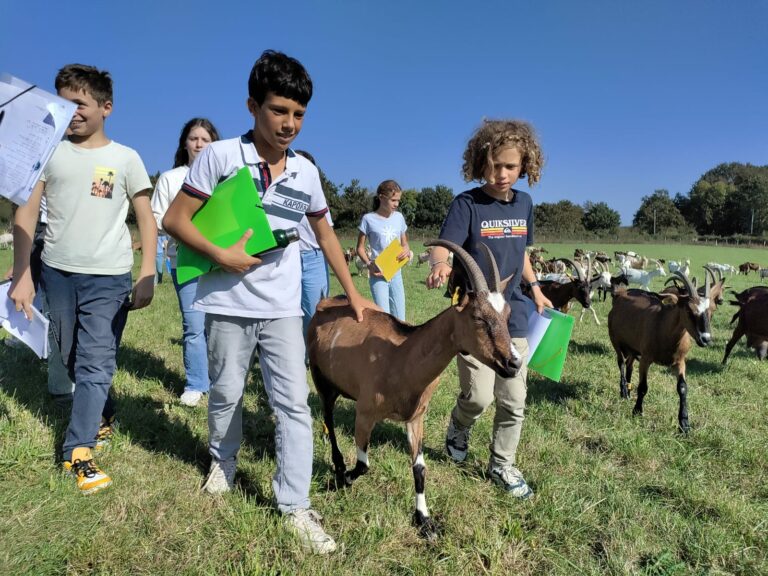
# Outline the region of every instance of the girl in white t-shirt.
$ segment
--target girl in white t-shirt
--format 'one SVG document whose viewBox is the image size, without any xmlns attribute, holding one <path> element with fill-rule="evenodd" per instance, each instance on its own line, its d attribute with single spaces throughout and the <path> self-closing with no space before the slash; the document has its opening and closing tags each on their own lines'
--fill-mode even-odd
<svg viewBox="0 0 768 576">
<path fill-rule="evenodd" d="M 396 259 L 401 261 L 411 256 L 406 234 L 407 227 L 403 215 L 397 211 L 402 193 L 401 187 L 395 180 L 386 180 L 378 186 L 373 204 L 373 211 L 364 215 L 360 224 L 357 248 L 357 254 L 368 267 L 370 273 L 369 282 L 374 302 L 387 312 L 401 320 L 405 321 L 405 297 L 401 271 L 397 272 L 388 283 L 374 263 L 375 258 L 395 239 L 399 239 L 403 249 Z M 366 239 L 371 250 L 370 256 L 366 251 Z"/>
<path fill-rule="evenodd" d="M 186 385 L 180 401 L 187 406 L 196 406 L 203 394 L 208 392 L 209 384 L 206 340 L 204 330 L 205 313 L 192 309 L 197 289 L 197 278 L 182 285 L 178 285 L 176 271 L 176 241 L 169 236 L 166 249 L 171 265 L 171 273 L 176 291 L 182 316 L 183 338 L 183 358 L 186 375 Z M 211 122 L 204 118 L 194 118 L 185 124 L 181 132 L 174 162 L 174 168 L 160 175 L 156 184 L 151 203 L 153 212 L 160 233 L 165 233 L 162 227 L 163 217 L 179 191 L 190 166 L 197 156 L 208 144 L 219 139 L 218 132 Z"/>
</svg>

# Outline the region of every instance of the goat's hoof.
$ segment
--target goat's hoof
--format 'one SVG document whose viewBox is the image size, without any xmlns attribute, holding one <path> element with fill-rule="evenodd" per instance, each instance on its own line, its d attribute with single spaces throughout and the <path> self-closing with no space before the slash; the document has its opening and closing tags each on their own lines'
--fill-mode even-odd
<svg viewBox="0 0 768 576">
<path fill-rule="evenodd" d="M 632 413 L 633 416 L 638 417 L 642 417 L 643 413 L 642 408 L 640 408 L 634 407 Z"/>
<path fill-rule="evenodd" d="M 442 527 L 438 521 L 432 517 L 423 515 L 420 511 L 416 510 L 413 516 L 413 524 L 418 528 L 419 536 L 431 543 L 435 543 L 442 533 Z"/>
<path fill-rule="evenodd" d="M 620 397 L 625 400 L 629 399 L 630 397 L 630 395 L 628 389 L 621 389 L 620 392 Z"/>
<path fill-rule="evenodd" d="M 351 486 L 351 480 L 347 481 L 347 474 L 344 470 L 339 472 L 336 472 L 335 477 L 336 489 L 342 489 Z"/>
<path fill-rule="evenodd" d="M 687 435 L 690 431 L 690 427 L 689 422 L 685 421 L 679 423 L 679 430 L 681 434 Z"/>
<path fill-rule="evenodd" d="M 342 485 L 345 487 L 350 487 L 353 483 L 356 477 L 350 472 L 345 472 L 342 476 Z"/>
</svg>

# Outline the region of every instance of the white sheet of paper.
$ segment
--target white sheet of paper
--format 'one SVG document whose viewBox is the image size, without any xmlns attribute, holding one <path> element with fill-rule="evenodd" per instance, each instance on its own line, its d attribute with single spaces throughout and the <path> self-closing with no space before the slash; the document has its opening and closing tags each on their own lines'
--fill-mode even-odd
<svg viewBox="0 0 768 576">
<path fill-rule="evenodd" d="M 551 320 L 547 315 L 547 310 L 541 315 L 537 313 L 535 307 L 534 307 L 528 318 L 528 332 L 526 337 L 528 342 L 528 359 L 532 358 L 546 332 Z"/>
<path fill-rule="evenodd" d="M 76 109 L 75 104 L 38 88 L 33 89 L 13 99 L 31 85 L 8 74 L 1 74 L 0 79 L 0 104 L 9 102 L 0 108 L 0 195 L 21 206 L 26 203 L 45 165 L 63 136 Z"/>
<path fill-rule="evenodd" d="M 14 303 L 8 296 L 8 291 L 10 287 L 10 281 L 0 283 L 0 324 L 7 331 L 28 346 L 40 358 L 47 358 L 49 352 L 48 347 L 48 337 L 49 321 L 38 309 L 33 307 L 33 319 L 28 321 L 23 312 L 17 312 Z"/>
</svg>

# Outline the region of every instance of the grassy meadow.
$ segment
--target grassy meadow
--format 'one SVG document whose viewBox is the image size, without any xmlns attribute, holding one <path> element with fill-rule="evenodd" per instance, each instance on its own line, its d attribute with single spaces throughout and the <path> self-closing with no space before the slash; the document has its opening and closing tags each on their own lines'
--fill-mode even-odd
<svg viewBox="0 0 768 576">
<path fill-rule="evenodd" d="M 467 464 L 456 467 L 443 452 L 444 433 L 458 388 L 455 362 L 447 367 L 425 418 L 428 505 L 443 527 L 442 537 L 433 545 L 420 539 L 411 524 L 414 491 L 404 426 L 384 421 L 375 428 L 370 449 L 371 471 L 346 490 L 334 491 L 329 444 L 324 441 L 318 398 L 309 396 L 315 418 L 315 458 L 312 501 L 340 548 L 334 555 L 319 558 L 303 551 L 273 510 L 271 480 L 274 467 L 273 423 L 257 366 L 246 391 L 244 435 L 235 492 L 215 499 L 199 491 L 208 464 L 206 402 L 193 410 L 178 404 L 184 381 L 180 342 L 181 324 L 172 283 L 166 274 L 152 305 L 129 316 L 114 383 L 121 427 L 111 447 L 97 460 L 115 481 L 110 489 L 85 498 L 60 470 L 57 457 L 68 415 L 57 411 L 47 397 L 45 364 L 26 351 L 0 345 L 0 574 L 310 574 L 314 575 L 599 574 L 768 574 L 768 389 L 765 385 L 768 367 L 740 342 L 723 368 L 721 362 L 734 308 L 726 303 L 713 317 L 714 344 L 690 351 L 688 366 L 690 434 L 678 434 L 675 377 L 663 367 L 652 366 L 644 417 L 631 416 L 633 402 L 619 399 L 619 375 L 605 325 L 611 301 L 595 303 L 601 326 L 587 316 L 575 326 L 562 381 L 557 383 L 529 374 L 527 416 L 517 462 L 536 494 L 523 504 L 507 497 L 484 478 L 493 413 L 484 414 L 473 432 Z M 589 245 L 588 249 L 629 249 L 654 258 L 691 259 L 693 275 L 703 278 L 702 264 L 712 260 L 737 265 L 749 259 L 768 266 L 765 250 L 685 245 Z M 423 287 L 428 268 L 414 264 L 404 269 L 409 322 L 423 323 L 448 305 L 441 292 Z M 339 441 L 349 466 L 354 462 L 354 405 L 341 399 L 336 408 Z M 755 275 L 728 277 L 728 286 L 738 291 L 760 282 Z M 573 256 L 574 244 L 546 244 L 550 256 Z M 0 269 L 7 269 L 12 252 L 0 250 Z M 370 295 L 366 279 L 353 276 L 363 294 Z"/>
</svg>

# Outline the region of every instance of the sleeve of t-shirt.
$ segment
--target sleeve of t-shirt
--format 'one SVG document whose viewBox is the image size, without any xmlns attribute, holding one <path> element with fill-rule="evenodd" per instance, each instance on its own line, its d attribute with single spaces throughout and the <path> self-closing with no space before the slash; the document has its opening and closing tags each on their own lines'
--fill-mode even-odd
<svg viewBox="0 0 768 576">
<path fill-rule="evenodd" d="M 401 212 L 400 214 L 401 224 L 401 231 L 400 235 L 405 234 L 408 228 L 407 224 L 404 217 Z"/>
<path fill-rule="evenodd" d="M 317 217 L 325 215 L 328 211 L 327 203 L 322 188 L 318 172 L 317 172 L 316 168 L 308 179 L 308 189 L 304 191 L 310 194 L 310 203 L 306 213 L 309 216 Z"/>
<path fill-rule="evenodd" d="M 171 201 L 170 185 L 168 176 L 168 172 L 164 172 L 158 179 L 151 199 L 151 208 L 159 230 L 163 229 L 162 224 L 162 220 L 170 205 Z"/>
<path fill-rule="evenodd" d="M 358 228 L 360 232 L 368 236 L 370 235 L 370 226 L 368 220 L 367 214 L 363 215 L 362 219 Z"/>
<path fill-rule="evenodd" d="M 181 188 L 183 192 L 195 197 L 206 200 L 210 197 L 214 189 L 218 183 L 223 171 L 214 152 L 213 143 L 204 148 L 195 159 L 190 168 L 186 176 Z"/>
<path fill-rule="evenodd" d="M 126 192 L 129 198 L 133 198 L 135 194 L 152 188 L 152 185 L 145 167 L 138 153 L 133 151 L 128 161 L 126 168 Z"/>
<path fill-rule="evenodd" d="M 469 197 L 463 194 L 456 197 L 452 202 L 450 206 L 439 235 L 440 239 L 451 241 L 459 246 L 463 246 L 469 235 L 471 220 L 471 211 Z"/>
</svg>

